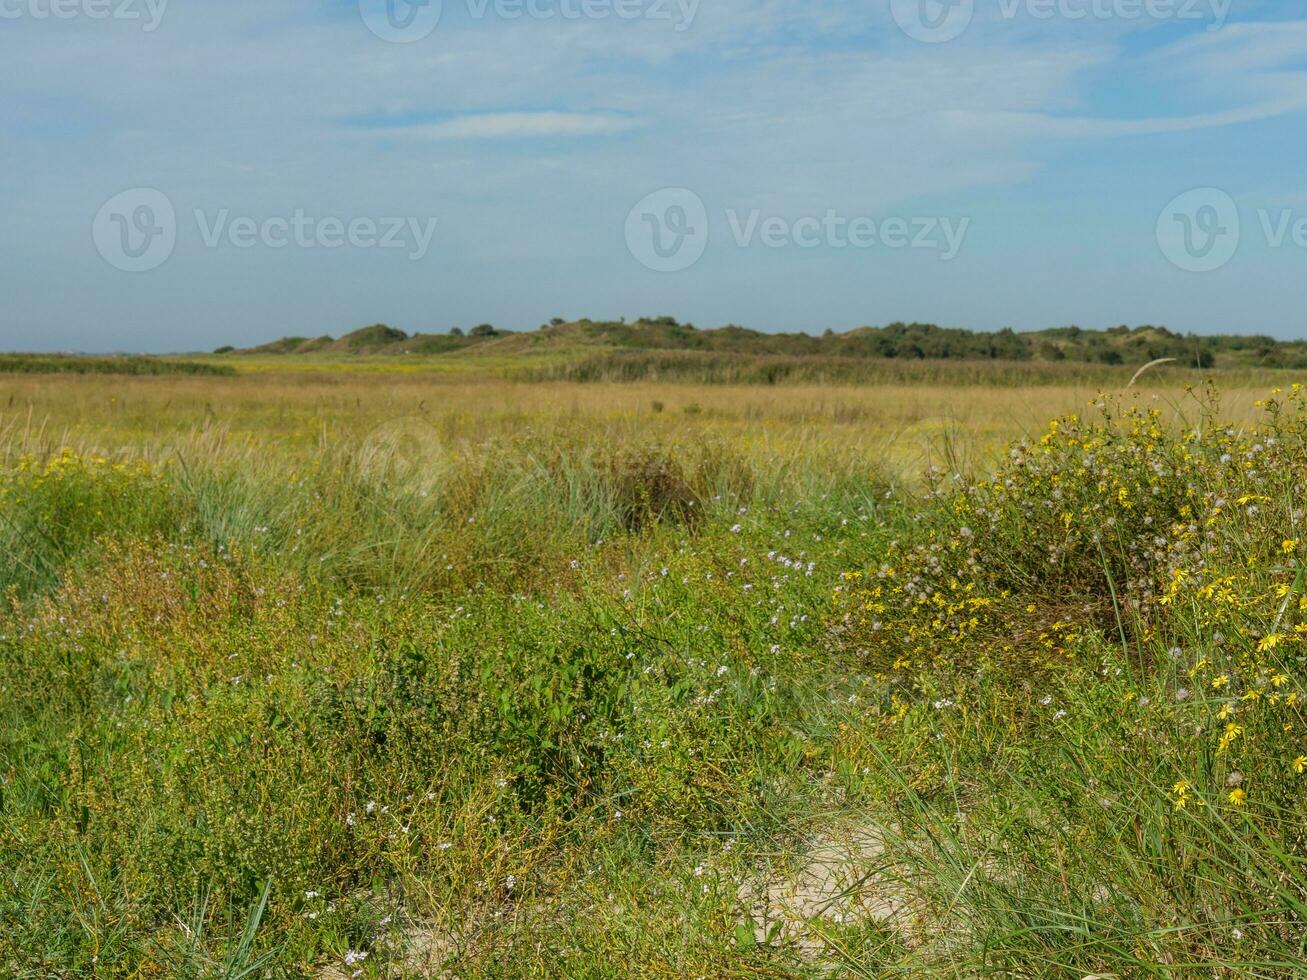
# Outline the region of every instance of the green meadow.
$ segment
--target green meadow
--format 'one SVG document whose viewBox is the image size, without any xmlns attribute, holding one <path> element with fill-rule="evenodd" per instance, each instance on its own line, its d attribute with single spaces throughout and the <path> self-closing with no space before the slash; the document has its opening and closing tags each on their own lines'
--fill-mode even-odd
<svg viewBox="0 0 1307 980">
<path fill-rule="evenodd" d="M 185 360 L 222 373 L 0 371 L 0 642 L 0 969 L 18 977 L 510 977 L 1301 976 L 1307 959 L 1307 736 L 1302 703 L 1307 674 L 1307 400 L 1292 370 L 1245 363 L 1210 370 L 1097 363 L 856 359 L 837 354 L 623 351 L 527 355 L 232 352 Z"/>
</svg>

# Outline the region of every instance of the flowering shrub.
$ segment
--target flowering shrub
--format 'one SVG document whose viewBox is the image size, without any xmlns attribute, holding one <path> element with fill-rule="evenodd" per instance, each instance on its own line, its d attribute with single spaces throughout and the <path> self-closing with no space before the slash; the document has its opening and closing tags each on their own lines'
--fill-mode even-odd
<svg viewBox="0 0 1307 980">
<path fill-rule="evenodd" d="M 19 459 L 14 467 L 0 472 L 0 547 L 8 558 L 0 572 L 0 589 L 15 586 L 25 593 L 51 587 L 66 564 L 82 556 L 101 535 L 138 536 L 174 528 L 179 516 L 179 505 L 163 475 L 145 462 L 112 461 L 102 456 L 80 454 L 68 449 L 44 460 L 28 455 Z"/>
<path fill-rule="evenodd" d="M 1126 889 L 1133 902 L 1173 910 L 1129 926 L 1150 935 L 1138 951 L 1138 966 L 1176 956 L 1219 957 L 1210 937 L 1165 933 L 1175 909 L 1211 923 L 1233 902 L 1249 916 L 1235 931 L 1246 942 L 1283 943 L 1300 927 L 1307 880 L 1287 855 L 1302 845 L 1307 739 L 1302 707 L 1307 626 L 1303 540 L 1307 485 L 1307 400 L 1296 384 L 1259 403 L 1263 418 L 1244 429 L 1220 423 L 1211 392 L 1192 421 L 1171 424 L 1161 411 L 1100 399 L 1092 420 L 1071 416 L 1053 422 L 1042 437 L 1013 446 L 992 478 L 970 484 L 936 479 L 921 517 L 878 566 L 846 572 L 834 595 L 834 631 L 877 680 L 879 728 L 908 791 L 904 821 L 944 819 L 927 800 L 942 787 L 941 773 L 975 766 L 995 772 L 959 804 L 957 783 L 947 801 L 969 809 L 986 834 L 999 825 L 1031 842 L 998 858 L 982 915 L 1017 914 L 1012 882 L 1019 882 L 1023 907 L 1043 888 L 1050 908 L 1066 909 L 1110 869 L 1088 855 L 1118 846 L 1102 815 L 1120 806 L 1152 840 L 1147 873 L 1138 868 Z M 1244 867 L 1240 897 L 1183 877 L 1211 867 Z M 842 751 L 848 773 L 871 751 L 849 728 Z M 1093 943 L 1103 939 L 1112 918 L 1095 906 Z M 1061 885 L 1048 880 L 1038 862 L 1060 862 Z M 999 799 L 1021 800 L 1019 814 L 1004 815 Z M 1011 739 L 1021 745 L 1018 763 L 1003 748 Z"/>
</svg>

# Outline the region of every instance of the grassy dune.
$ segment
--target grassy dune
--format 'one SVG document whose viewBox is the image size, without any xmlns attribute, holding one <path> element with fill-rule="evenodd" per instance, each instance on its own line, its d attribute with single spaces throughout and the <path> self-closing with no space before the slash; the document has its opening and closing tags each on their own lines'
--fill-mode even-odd
<svg viewBox="0 0 1307 980">
<path fill-rule="evenodd" d="M 0 963 L 18 976 L 977 976 L 1297 976 L 1307 940 L 1304 530 L 1307 415 L 1302 394 L 1228 375 L 1221 392 L 1160 381 L 1102 396 L 1093 378 L 1009 388 L 919 377 L 879 386 L 520 382 L 392 372 L 244 372 L 232 377 L 2 377 L 0 391 L 0 747 Z"/>
</svg>

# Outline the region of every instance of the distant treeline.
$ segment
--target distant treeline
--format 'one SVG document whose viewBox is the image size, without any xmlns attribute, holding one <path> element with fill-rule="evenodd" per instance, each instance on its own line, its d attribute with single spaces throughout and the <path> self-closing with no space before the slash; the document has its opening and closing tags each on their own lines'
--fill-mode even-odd
<svg viewBox="0 0 1307 980">
<path fill-rule="evenodd" d="M 233 376 L 236 372 L 232 366 L 148 357 L 0 354 L 0 373 L 27 374 L 101 374 L 124 375 L 174 375 L 179 374 L 217 376 Z"/>
<path fill-rule="evenodd" d="M 665 316 L 629 324 L 581 322 L 576 326 L 586 338 L 616 347 L 652 348 L 895 360 L 976 360 L 1066 362 L 1107 365 L 1140 365 L 1156 359 L 1171 358 L 1181 365 L 1197 368 L 1220 366 L 1307 367 L 1307 342 L 1281 341 L 1265 336 L 1179 334 L 1164 327 L 1150 325 L 1093 330 L 1072 326 L 1019 333 L 1009 328 L 993 332 L 941 327 L 934 324 L 897 322 L 878 327 L 862 327 L 842 333 L 827 331 L 819 336 L 800 333 L 767 334 L 737 326 L 700 330 Z"/>
</svg>

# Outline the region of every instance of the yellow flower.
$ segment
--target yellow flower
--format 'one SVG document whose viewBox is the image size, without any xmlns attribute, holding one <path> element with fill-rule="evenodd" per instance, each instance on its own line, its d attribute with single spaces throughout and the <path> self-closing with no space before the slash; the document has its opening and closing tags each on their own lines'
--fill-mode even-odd
<svg viewBox="0 0 1307 980">
<path fill-rule="evenodd" d="M 1175 797 L 1174 806 L 1176 810 L 1181 810 L 1186 808 L 1189 801 L 1188 793 L 1191 785 L 1186 780 L 1182 779 L 1173 784 L 1173 792 Z"/>
<path fill-rule="evenodd" d="M 1297 547 L 1299 543 L 1298 539 L 1287 539 L 1282 542 L 1281 547 L 1282 552 L 1286 554 L 1292 553 Z"/>
<path fill-rule="evenodd" d="M 1218 744 L 1218 752 L 1224 752 L 1229 746 L 1243 731 L 1242 727 L 1232 722 L 1228 722 Z"/>
<path fill-rule="evenodd" d="M 1240 788 L 1236 788 L 1228 794 L 1228 799 L 1231 805 L 1238 807 L 1243 805 L 1246 801 L 1246 794 L 1244 790 Z"/>
<path fill-rule="evenodd" d="M 1219 689 L 1228 685 L 1230 679 L 1228 675 L 1222 674 L 1212 680 L 1211 685 L 1212 689 Z"/>
<path fill-rule="evenodd" d="M 1307 754 L 1296 758 L 1292 764 L 1295 773 L 1302 774 L 1307 771 Z"/>
<path fill-rule="evenodd" d="M 1258 652 L 1265 652 L 1273 649 L 1278 646 L 1282 638 L 1280 634 L 1273 633 L 1266 636 L 1258 643 L 1257 648 Z"/>
</svg>

